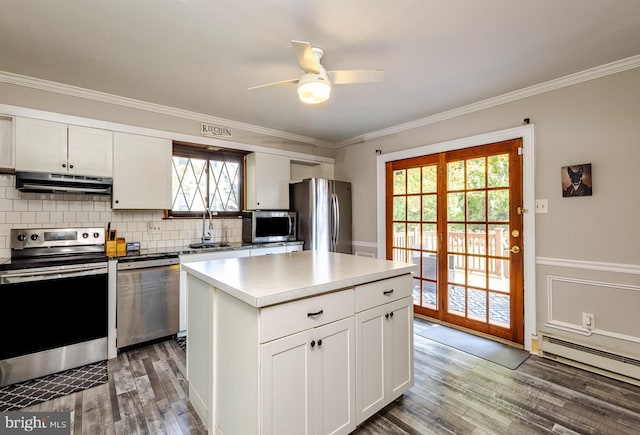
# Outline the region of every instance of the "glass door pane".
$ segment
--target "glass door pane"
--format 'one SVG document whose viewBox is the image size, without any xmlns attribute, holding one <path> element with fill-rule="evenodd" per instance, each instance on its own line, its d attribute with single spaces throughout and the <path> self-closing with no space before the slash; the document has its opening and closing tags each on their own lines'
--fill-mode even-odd
<svg viewBox="0 0 640 435">
<path fill-rule="evenodd" d="M 437 191 L 438 185 L 437 172 L 437 160 L 428 162 L 422 161 L 393 166 L 387 169 L 387 191 L 391 207 L 387 209 L 392 218 L 391 224 L 387 227 L 388 239 L 392 242 L 387 247 L 388 256 L 397 261 L 405 261 L 417 265 L 417 270 L 414 274 L 414 286 L 413 297 L 415 305 L 437 310 L 439 299 L 437 288 L 438 260 Z"/>
<path fill-rule="evenodd" d="M 504 251 L 509 241 L 502 236 L 509 231 L 509 190 L 505 187 L 509 179 L 509 157 L 508 153 L 489 157 L 484 156 L 450 161 L 446 163 L 447 177 L 446 191 L 447 195 L 447 254 L 449 258 L 449 274 L 447 286 L 447 310 L 449 314 L 485 323 L 511 324 L 508 320 L 504 323 L 504 315 L 498 313 L 508 312 L 510 303 L 508 275 L 503 274 L 505 258 Z"/>
<path fill-rule="evenodd" d="M 520 343 L 523 339 L 522 223 L 521 217 L 517 211 L 522 204 L 522 156 L 517 152 L 522 140 L 515 139 L 487 145 L 387 163 L 387 258 L 414 263 L 418 267 L 414 275 L 414 309 L 417 313 Z"/>
</svg>

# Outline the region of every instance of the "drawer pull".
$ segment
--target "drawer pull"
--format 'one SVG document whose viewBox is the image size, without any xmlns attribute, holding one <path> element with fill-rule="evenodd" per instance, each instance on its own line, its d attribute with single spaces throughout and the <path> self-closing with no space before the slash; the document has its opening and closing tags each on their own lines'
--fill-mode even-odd
<svg viewBox="0 0 640 435">
<path fill-rule="evenodd" d="M 308 317 L 313 317 L 318 316 L 322 314 L 323 314 L 323 310 L 322 309 L 316 312 L 310 313 L 307 314 Z"/>
<path fill-rule="evenodd" d="M 389 295 L 393 293 L 394 291 L 394 289 L 389 289 L 391 290 L 383 291 L 384 296 L 385 295 Z"/>
</svg>

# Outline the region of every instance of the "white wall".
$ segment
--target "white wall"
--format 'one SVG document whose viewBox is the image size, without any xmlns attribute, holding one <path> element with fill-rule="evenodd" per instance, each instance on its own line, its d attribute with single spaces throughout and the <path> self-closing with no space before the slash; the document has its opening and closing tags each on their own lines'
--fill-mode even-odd
<svg viewBox="0 0 640 435">
<path fill-rule="evenodd" d="M 335 177 L 352 182 L 355 244 L 363 250 L 375 250 L 376 237 L 376 161 L 376 150 L 389 153 L 506 129 L 521 125 L 527 117 L 535 126 L 535 197 L 549 200 L 549 213 L 535 216 L 537 330 L 548 330 L 602 346 L 631 350 L 640 356 L 640 332 L 637 328 L 637 316 L 629 316 L 628 306 L 640 307 L 640 237 L 637 230 L 640 211 L 640 195 L 635 192 L 640 150 L 640 69 L 632 69 L 417 128 L 342 148 L 336 156 Z M 591 162 L 593 173 L 593 197 L 561 198 L 561 166 Z M 582 311 L 594 313 L 597 330 L 589 337 L 580 329 Z M 553 321 L 568 325 L 574 332 L 554 328 Z M 585 276 L 584 282 L 566 282 Z M 553 275 L 565 280 L 550 280 Z"/>
</svg>

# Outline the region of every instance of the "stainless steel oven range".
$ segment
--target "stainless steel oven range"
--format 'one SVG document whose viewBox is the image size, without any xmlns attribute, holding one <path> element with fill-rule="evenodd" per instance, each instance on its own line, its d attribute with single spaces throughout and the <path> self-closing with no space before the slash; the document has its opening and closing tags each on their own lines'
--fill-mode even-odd
<svg viewBox="0 0 640 435">
<path fill-rule="evenodd" d="M 43 229 L 13 229 L 10 233 L 11 262 L 0 267 L 0 329 L 4 336 L 0 348 L 0 386 L 7 385 L 107 359 L 108 273 L 108 262 L 105 253 L 105 236 L 103 228 L 47 228 Z"/>
</svg>

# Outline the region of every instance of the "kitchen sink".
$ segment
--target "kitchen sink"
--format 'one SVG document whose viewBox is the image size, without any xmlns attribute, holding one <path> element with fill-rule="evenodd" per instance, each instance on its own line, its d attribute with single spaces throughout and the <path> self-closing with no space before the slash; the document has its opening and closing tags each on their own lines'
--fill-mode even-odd
<svg viewBox="0 0 640 435">
<path fill-rule="evenodd" d="M 231 245 L 229 244 L 231 243 L 222 241 L 223 242 L 210 242 L 204 241 L 206 242 L 193 243 L 189 245 L 190 248 L 199 249 L 212 248 L 227 247 Z"/>
</svg>

